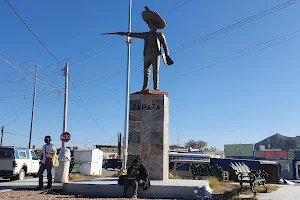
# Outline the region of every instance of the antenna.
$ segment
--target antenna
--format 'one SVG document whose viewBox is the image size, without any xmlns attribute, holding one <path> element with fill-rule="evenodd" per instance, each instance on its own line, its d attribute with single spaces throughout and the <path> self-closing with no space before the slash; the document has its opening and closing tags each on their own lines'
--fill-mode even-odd
<svg viewBox="0 0 300 200">
<path fill-rule="evenodd" d="M 178 125 L 177 123 L 177 144 L 175 145 L 180 146 L 179 138 Z"/>
</svg>

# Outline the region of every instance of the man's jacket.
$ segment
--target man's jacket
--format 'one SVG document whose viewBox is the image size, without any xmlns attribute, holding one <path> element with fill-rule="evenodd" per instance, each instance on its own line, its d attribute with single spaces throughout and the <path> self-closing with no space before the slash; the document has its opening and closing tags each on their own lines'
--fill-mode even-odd
<svg viewBox="0 0 300 200">
<path fill-rule="evenodd" d="M 148 171 L 146 167 L 142 164 L 140 164 L 139 169 L 139 177 L 136 178 L 140 178 L 139 179 L 144 181 L 143 190 L 147 190 L 150 186 L 149 172 Z M 127 173 L 127 175 L 130 175 L 133 169 L 133 165 L 132 165 L 128 168 Z"/>
</svg>

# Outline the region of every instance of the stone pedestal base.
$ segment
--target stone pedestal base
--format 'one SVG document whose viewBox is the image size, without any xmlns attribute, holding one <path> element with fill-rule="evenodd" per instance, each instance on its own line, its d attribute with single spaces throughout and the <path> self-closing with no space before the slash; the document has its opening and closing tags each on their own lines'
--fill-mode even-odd
<svg viewBox="0 0 300 200">
<path fill-rule="evenodd" d="M 132 161 L 135 157 L 139 157 L 144 165 L 148 168 L 151 180 L 164 180 L 168 179 L 169 173 L 168 142 L 169 114 L 169 103 L 168 94 L 169 93 L 151 90 L 135 93 L 130 95 L 130 112 L 129 127 L 128 150 L 128 166 L 131 165 Z"/>
</svg>

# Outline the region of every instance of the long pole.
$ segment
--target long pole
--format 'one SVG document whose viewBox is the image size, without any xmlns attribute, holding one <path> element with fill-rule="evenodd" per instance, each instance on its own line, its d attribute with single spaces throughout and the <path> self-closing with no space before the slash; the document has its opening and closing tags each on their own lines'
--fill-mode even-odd
<svg viewBox="0 0 300 200">
<path fill-rule="evenodd" d="M 68 63 L 66 63 L 64 70 L 65 74 L 64 72 L 65 80 L 65 84 L 64 101 L 64 110 L 63 127 L 63 132 L 66 132 L 67 130 L 67 122 L 68 106 L 68 82 L 69 76 Z M 66 146 L 65 142 L 62 142 L 62 148 L 66 148 Z"/>
<path fill-rule="evenodd" d="M 28 147 L 29 149 L 31 148 L 32 134 L 33 129 L 34 117 L 35 106 L 36 92 L 37 75 L 38 71 L 38 65 L 36 65 L 35 75 L 34 88 L 33 98 L 32 109 L 31 121 L 30 130 L 29 143 Z"/>
<path fill-rule="evenodd" d="M 123 169 L 124 171 L 127 167 L 127 163 L 128 151 L 128 141 L 129 123 L 129 101 L 130 95 L 129 97 L 130 83 L 130 64 L 131 46 L 132 42 L 131 37 L 127 36 L 127 42 L 126 40 L 127 46 L 127 74 L 126 91 L 126 95 L 125 114 L 125 124 L 124 128 L 125 142 L 125 149 L 123 163 L 122 162 Z M 131 22 L 132 4 L 132 0 L 129 0 L 129 6 L 128 25 L 128 32 L 131 32 Z"/>
<path fill-rule="evenodd" d="M 121 137 L 121 133 L 118 133 L 118 159 L 121 159 L 121 152 L 122 154 L 121 146 L 122 138 Z"/>
<path fill-rule="evenodd" d="M 4 126 L 2 126 L 1 135 L 1 147 L 3 144 L 3 140 L 4 130 Z"/>
<path fill-rule="evenodd" d="M 70 160 L 69 160 L 66 158 L 68 153 L 70 153 L 66 146 L 65 142 L 62 141 L 62 148 L 60 149 L 59 156 L 59 167 L 55 169 L 55 173 L 54 180 L 56 183 L 64 183 L 68 182 L 68 178 L 70 165 Z M 67 124 L 68 104 L 68 79 L 69 74 L 68 67 L 68 63 L 66 63 L 66 64 L 63 70 L 64 70 L 65 82 L 64 101 L 64 108 L 63 127 L 63 132 L 66 132 L 67 130 Z"/>
</svg>

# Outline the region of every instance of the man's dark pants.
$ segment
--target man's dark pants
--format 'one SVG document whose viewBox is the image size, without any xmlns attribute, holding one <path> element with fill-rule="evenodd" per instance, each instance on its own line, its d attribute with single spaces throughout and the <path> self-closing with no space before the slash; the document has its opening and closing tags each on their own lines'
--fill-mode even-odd
<svg viewBox="0 0 300 200">
<path fill-rule="evenodd" d="M 139 185 L 143 185 L 144 183 L 144 181 L 143 180 L 133 179 L 129 179 L 125 178 L 124 181 L 124 194 L 127 194 L 127 192 L 129 185 L 132 185 L 133 189 L 134 195 L 137 196 L 138 188 Z"/>
<path fill-rule="evenodd" d="M 51 187 L 52 185 L 52 171 L 51 173 L 52 168 L 52 164 L 47 165 L 42 163 L 40 166 L 38 173 L 39 181 L 39 187 L 43 187 L 43 174 L 46 169 L 47 171 L 47 176 L 48 182 L 47 186 Z"/>
</svg>

